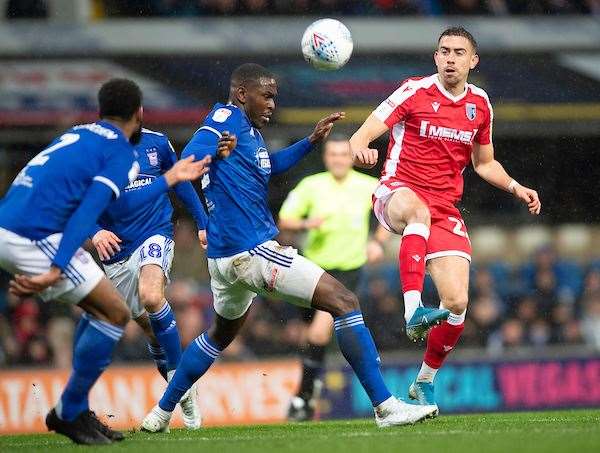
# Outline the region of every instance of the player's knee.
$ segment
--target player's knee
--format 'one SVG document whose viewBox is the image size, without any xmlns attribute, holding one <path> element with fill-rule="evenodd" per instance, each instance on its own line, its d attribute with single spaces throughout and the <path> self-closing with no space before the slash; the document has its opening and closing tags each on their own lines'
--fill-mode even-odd
<svg viewBox="0 0 600 453">
<path fill-rule="evenodd" d="M 431 217 L 429 209 L 425 206 L 420 206 L 415 209 L 408 219 L 408 223 L 420 223 L 429 226 L 431 225 Z"/>
<path fill-rule="evenodd" d="M 112 324 L 122 327 L 125 327 L 131 318 L 131 314 L 130 311 L 124 302 L 112 309 L 108 315 L 108 321 Z"/>
<path fill-rule="evenodd" d="M 164 303 L 164 297 L 163 292 L 157 289 L 146 289 L 140 288 L 139 295 L 140 301 L 144 307 L 148 312 L 153 313 L 159 311 L 163 307 Z"/>
<path fill-rule="evenodd" d="M 342 290 L 338 291 L 334 297 L 329 311 L 334 317 L 341 316 L 354 311 L 360 310 L 360 305 L 357 296 L 353 293 L 345 288 Z"/>
<path fill-rule="evenodd" d="M 442 301 L 442 306 L 447 309 L 452 313 L 458 315 L 462 314 L 467 308 L 468 302 L 468 298 L 467 294 L 463 294 L 448 298 L 444 298 Z"/>
</svg>

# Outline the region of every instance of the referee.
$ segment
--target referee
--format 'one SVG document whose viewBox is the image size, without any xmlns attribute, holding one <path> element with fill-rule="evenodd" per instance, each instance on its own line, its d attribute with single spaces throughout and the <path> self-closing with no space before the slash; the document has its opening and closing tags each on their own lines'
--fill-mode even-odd
<svg viewBox="0 0 600 453">
<path fill-rule="evenodd" d="M 382 241 L 389 236 L 381 226 L 375 234 L 373 239 L 369 240 L 369 227 L 372 208 L 371 200 L 372 194 L 378 183 L 377 179 L 353 170 L 353 161 L 348 140 L 344 138 L 334 137 L 325 142 L 323 157 L 326 171 L 306 177 L 290 192 L 279 211 L 279 229 L 298 232 L 308 231 L 303 250 L 304 256 L 316 263 L 347 287 L 350 291 L 355 292 L 365 263 L 382 260 L 383 255 Z M 315 411 L 316 396 L 322 384 L 320 378 L 325 363 L 325 349 L 332 335 L 333 319 L 329 313 L 314 310 L 307 337 L 308 344 L 303 353 L 302 362 L 303 369 L 300 387 L 289 408 L 288 419 L 292 421 L 303 421 L 312 419 Z"/>
</svg>

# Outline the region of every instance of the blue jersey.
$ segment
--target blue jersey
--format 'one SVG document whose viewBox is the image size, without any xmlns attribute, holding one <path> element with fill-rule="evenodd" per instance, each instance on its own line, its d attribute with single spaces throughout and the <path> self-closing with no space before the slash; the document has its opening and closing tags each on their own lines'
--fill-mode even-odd
<svg viewBox="0 0 600 453">
<path fill-rule="evenodd" d="M 135 148 L 137 152 L 140 171 L 137 178 L 126 187 L 123 196 L 111 204 L 98 221 L 99 228 L 111 231 L 121 239 L 120 250 L 108 260 L 106 264 L 117 262 L 127 258 L 148 238 L 157 234 L 172 238 L 173 234 L 173 226 L 172 222 L 173 208 L 168 195 L 166 183 L 163 190 L 151 186 L 159 183 L 158 179 L 176 163 L 177 157 L 173 148 L 166 135 L 143 128 L 141 139 Z M 197 222 L 199 228 L 204 228 L 204 222 L 205 214 L 200 201 L 190 182 L 177 184 L 174 189 L 178 196 L 184 203 Z M 154 192 L 145 193 L 150 190 Z"/>
<path fill-rule="evenodd" d="M 258 130 L 252 127 L 245 113 L 233 105 L 216 104 L 203 123 L 182 152 L 182 158 L 193 154 L 198 159 L 207 153 L 203 152 L 204 135 L 211 134 L 218 138 L 224 130 L 237 135 L 237 146 L 227 159 L 214 159 L 210 166 L 210 171 L 203 177 L 202 184 L 209 211 L 207 233 L 208 246 L 207 255 L 210 259 L 229 256 L 248 250 L 276 236 L 278 231 L 267 203 L 268 197 L 268 183 L 271 173 L 271 161 L 263 138 Z"/>
<path fill-rule="evenodd" d="M 31 160 L 18 174 L 8 192 L 0 202 L 0 226 L 21 236 L 34 240 L 40 240 L 52 234 L 64 231 L 69 220 L 80 204 L 93 182 L 98 182 L 106 185 L 114 192 L 114 196 L 118 198 L 121 192 L 137 174 L 137 165 L 133 148 L 120 129 L 107 122 L 101 121 L 95 123 L 75 126 L 53 141 L 50 145 Z M 89 214 L 96 215 L 95 220 L 100 212 Z"/>
</svg>

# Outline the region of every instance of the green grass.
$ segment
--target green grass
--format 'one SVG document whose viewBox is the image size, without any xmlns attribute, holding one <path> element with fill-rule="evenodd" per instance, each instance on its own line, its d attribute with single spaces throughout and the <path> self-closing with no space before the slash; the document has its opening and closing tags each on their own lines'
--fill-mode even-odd
<svg viewBox="0 0 600 453">
<path fill-rule="evenodd" d="M 364 452 L 373 453 L 410 452 L 445 453 L 544 452 L 600 452 L 600 410 L 574 410 L 566 411 L 450 416 L 445 416 L 413 426 L 378 430 L 372 420 L 335 421 L 300 424 L 215 428 L 207 428 L 197 431 L 174 430 L 168 434 L 130 433 L 125 441 L 106 447 L 91 448 L 75 446 L 64 437 L 50 434 L 36 435 L 17 435 L 0 437 L 0 452 L 95 451 L 182 453 L 190 452 L 279 453 L 291 452 L 320 453 L 338 452 L 343 453 Z"/>
</svg>

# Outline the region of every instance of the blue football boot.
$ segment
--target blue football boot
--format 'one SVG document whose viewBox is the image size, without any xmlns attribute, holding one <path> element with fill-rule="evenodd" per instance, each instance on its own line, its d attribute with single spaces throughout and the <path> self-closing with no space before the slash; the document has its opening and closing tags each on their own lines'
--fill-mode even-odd
<svg viewBox="0 0 600 453">
<path fill-rule="evenodd" d="M 418 405 L 435 406 L 436 410 L 427 418 L 435 418 L 439 413 L 439 409 L 435 401 L 434 392 L 434 387 L 433 383 L 425 382 L 416 382 L 416 381 L 411 384 L 409 388 L 408 395 L 411 400 L 415 400 Z"/>
<path fill-rule="evenodd" d="M 433 326 L 439 324 L 448 318 L 450 313 L 448 309 L 437 309 L 420 306 L 415 311 L 413 315 L 406 325 L 406 334 L 411 340 L 415 341 L 424 339 L 429 329 Z"/>
</svg>

